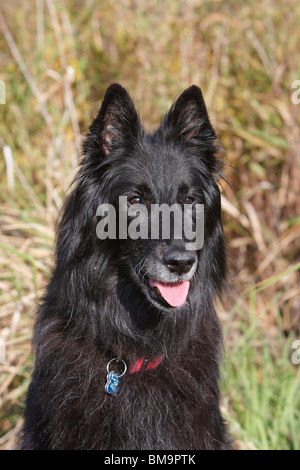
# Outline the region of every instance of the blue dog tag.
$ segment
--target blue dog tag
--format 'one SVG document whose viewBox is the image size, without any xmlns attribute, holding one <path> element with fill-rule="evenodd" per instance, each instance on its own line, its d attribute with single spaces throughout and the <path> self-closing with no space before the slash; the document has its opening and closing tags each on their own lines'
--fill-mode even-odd
<svg viewBox="0 0 300 470">
<path fill-rule="evenodd" d="M 119 390 L 120 378 L 125 374 L 127 370 L 127 366 L 125 362 L 122 360 L 120 361 L 116 358 L 112 358 L 107 365 L 107 371 L 105 389 L 106 393 L 107 393 L 116 397 L 118 396 L 119 392 Z M 124 370 L 122 374 L 117 374 L 117 373 L 113 371 L 109 371 L 109 367 L 112 361 L 122 362 L 124 366 Z"/>
<path fill-rule="evenodd" d="M 106 379 L 105 391 L 109 394 L 114 395 L 112 396 L 117 396 L 119 392 L 119 386 L 120 380 L 118 375 L 113 371 L 112 371 L 107 374 Z"/>
</svg>

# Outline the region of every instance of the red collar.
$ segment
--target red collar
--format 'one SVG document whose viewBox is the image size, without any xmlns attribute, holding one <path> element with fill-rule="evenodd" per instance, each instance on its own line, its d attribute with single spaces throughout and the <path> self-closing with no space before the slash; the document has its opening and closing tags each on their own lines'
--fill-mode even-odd
<svg viewBox="0 0 300 470">
<path fill-rule="evenodd" d="M 128 370 L 130 374 L 146 370 L 150 370 L 154 369 L 161 363 L 164 358 L 164 354 L 161 354 L 161 355 L 155 358 L 150 361 L 147 358 L 143 357 L 136 360 L 133 364 L 128 367 Z M 128 364 L 128 360 L 126 358 L 126 353 L 123 357 L 123 354 L 121 350 L 116 356 L 117 361 L 124 359 Z M 116 351 L 117 348 L 114 348 L 113 346 L 108 349 L 109 353 Z"/>
<path fill-rule="evenodd" d="M 155 369 L 162 361 L 164 357 L 163 353 L 162 355 L 159 356 L 150 361 L 148 361 L 145 357 L 137 359 L 137 360 L 134 364 L 129 367 L 129 373 L 133 374 L 131 373 L 139 372 L 142 370 L 148 370 Z"/>
</svg>

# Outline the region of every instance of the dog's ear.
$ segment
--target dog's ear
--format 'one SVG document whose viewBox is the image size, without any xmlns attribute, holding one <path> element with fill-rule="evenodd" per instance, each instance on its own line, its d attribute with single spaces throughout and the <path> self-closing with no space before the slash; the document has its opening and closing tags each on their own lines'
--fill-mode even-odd
<svg viewBox="0 0 300 470">
<path fill-rule="evenodd" d="M 90 131 L 84 144 L 84 149 L 85 153 L 100 153 L 103 159 L 109 155 L 112 150 L 121 147 L 127 146 L 131 139 L 136 138 L 141 128 L 140 122 L 134 105 L 127 91 L 120 84 L 111 84 L 108 88 L 104 97 L 101 108 L 98 115 L 90 127 Z"/>
<path fill-rule="evenodd" d="M 170 110 L 164 119 L 162 125 L 165 132 L 174 140 L 180 141 L 180 143 L 185 143 L 190 146 L 202 146 L 202 144 L 212 143 L 215 141 L 216 137 L 215 133 L 209 119 L 202 93 L 199 87 L 194 85 L 184 91 L 173 104 Z"/>
</svg>

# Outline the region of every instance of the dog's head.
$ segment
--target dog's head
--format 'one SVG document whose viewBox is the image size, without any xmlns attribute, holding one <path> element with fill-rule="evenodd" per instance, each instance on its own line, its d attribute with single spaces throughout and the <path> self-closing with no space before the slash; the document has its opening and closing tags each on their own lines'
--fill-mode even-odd
<svg viewBox="0 0 300 470">
<path fill-rule="evenodd" d="M 218 146 L 215 133 L 210 122 L 201 91 L 198 87 L 193 86 L 184 91 L 174 103 L 155 133 L 149 135 L 145 132 L 131 98 L 122 86 L 115 84 L 108 88 L 98 115 L 92 124 L 84 148 L 87 159 L 97 163 L 98 170 L 102 169 L 101 184 L 104 197 L 101 201 L 109 205 L 99 210 L 98 235 L 100 239 L 102 229 L 105 237 L 110 236 L 122 259 L 121 272 L 139 286 L 147 298 L 158 307 L 167 310 L 180 307 L 185 304 L 196 273 L 202 271 L 202 280 L 216 286 L 220 285 L 225 268 L 220 209 L 220 197 L 217 180 L 221 175 Z M 203 236 L 202 244 L 197 240 L 190 244 L 187 233 L 189 228 L 195 236 Z M 195 231 L 197 223 L 203 225 Z M 189 219 L 183 214 L 190 214 Z"/>
</svg>

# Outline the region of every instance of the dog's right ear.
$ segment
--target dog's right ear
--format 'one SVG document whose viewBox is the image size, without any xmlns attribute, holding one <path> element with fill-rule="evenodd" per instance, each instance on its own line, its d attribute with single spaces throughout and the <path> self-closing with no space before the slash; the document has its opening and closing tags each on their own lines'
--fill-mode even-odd
<svg viewBox="0 0 300 470">
<path fill-rule="evenodd" d="M 165 130 L 171 138 L 192 147 L 200 147 L 206 144 L 213 144 L 216 139 L 215 133 L 209 119 L 201 89 L 197 86 L 193 85 L 184 91 L 173 104 L 170 110 L 164 118 L 163 125 Z"/>
<path fill-rule="evenodd" d="M 105 158 L 110 154 L 112 150 L 120 148 L 126 148 L 129 144 L 131 140 L 136 138 L 141 129 L 140 121 L 136 110 L 131 98 L 125 89 L 120 84 L 111 84 L 108 88 L 105 94 L 100 111 L 90 127 L 90 131 L 84 144 L 84 153 L 96 155 L 101 159 Z"/>
</svg>

